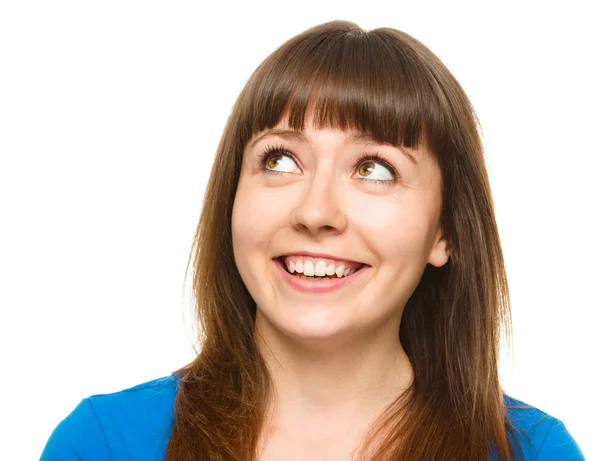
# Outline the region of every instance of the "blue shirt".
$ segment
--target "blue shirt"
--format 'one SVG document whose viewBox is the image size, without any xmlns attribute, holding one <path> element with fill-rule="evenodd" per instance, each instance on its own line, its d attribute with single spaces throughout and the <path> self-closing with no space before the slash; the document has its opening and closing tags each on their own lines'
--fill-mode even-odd
<svg viewBox="0 0 600 461">
<path fill-rule="evenodd" d="M 172 429 L 174 400 L 177 390 L 177 377 L 172 375 L 158 379 L 112 394 L 96 395 L 83 399 L 79 404 L 53 431 L 39 461 L 134 461 L 163 461 Z M 530 440 L 531 445 L 519 434 L 519 441 L 526 455 L 521 461 L 580 461 L 585 459 L 579 447 L 562 422 L 536 408 L 518 409 L 508 408 L 509 414 Z M 521 401 L 504 395 L 506 405 L 524 405 Z"/>
</svg>

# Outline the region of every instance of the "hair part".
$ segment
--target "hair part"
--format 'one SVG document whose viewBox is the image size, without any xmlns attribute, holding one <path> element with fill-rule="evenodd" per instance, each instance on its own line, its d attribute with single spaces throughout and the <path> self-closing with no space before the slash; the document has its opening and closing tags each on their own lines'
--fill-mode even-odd
<svg viewBox="0 0 600 461">
<path fill-rule="evenodd" d="M 285 120 L 292 129 L 302 130 L 309 114 L 316 128 L 352 129 L 368 133 L 378 142 L 407 147 L 427 146 L 442 171 L 442 206 L 440 224 L 453 252 L 447 264 L 439 268 L 428 265 L 402 316 L 399 338 L 413 366 L 414 382 L 379 418 L 359 451 L 360 459 L 387 460 L 431 459 L 442 460 L 488 460 L 491 449 L 501 461 L 515 460 L 516 427 L 508 418 L 498 375 L 500 341 L 503 331 L 510 342 L 510 308 L 508 286 L 476 115 L 463 89 L 442 62 L 422 43 L 405 33 L 388 27 L 366 31 L 347 21 L 334 21 L 311 28 L 287 41 L 260 64 L 238 97 L 219 143 L 188 265 L 193 264 L 193 286 L 197 319 L 202 337 L 202 349 L 192 363 L 175 372 L 181 377 L 175 403 L 174 424 L 165 459 L 170 461 L 198 459 L 251 461 L 257 459 L 271 388 L 268 370 L 254 339 L 256 306 L 237 270 L 233 254 L 231 217 L 244 149 L 253 136 Z"/>
</svg>

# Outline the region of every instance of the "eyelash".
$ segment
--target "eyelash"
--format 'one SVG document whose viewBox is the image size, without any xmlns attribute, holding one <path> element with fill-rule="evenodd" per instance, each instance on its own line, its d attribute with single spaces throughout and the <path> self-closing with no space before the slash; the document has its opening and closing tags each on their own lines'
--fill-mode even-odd
<svg viewBox="0 0 600 461">
<path fill-rule="evenodd" d="M 400 175 L 396 168 L 394 168 L 379 152 L 362 154 L 357 161 L 355 169 L 363 163 L 367 161 L 373 161 L 382 165 L 388 169 L 394 178 L 390 180 L 377 180 L 361 177 L 360 179 L 368 181 L 371 183 L 378 183 L 378 185 L 384 185 L 398 182 Z M 266 146 L 259 154 L 257 162 L 260 169 L 264 172 L 270 174 L 288 174 L 285 172 L 270 170 L 266 168 L 266 161 L 271 155 L 276 153 L 285 155 L 293 159 L 297 163 L 294 155 L 289 152 L 282 145 Z"/>
</svg>

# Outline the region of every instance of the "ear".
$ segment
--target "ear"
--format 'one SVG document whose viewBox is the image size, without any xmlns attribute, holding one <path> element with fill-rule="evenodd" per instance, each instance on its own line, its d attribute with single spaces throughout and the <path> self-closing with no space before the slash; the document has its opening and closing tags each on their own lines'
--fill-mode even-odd
<svg viewBox="0 0 600 461">
<path fill-rule="evenodd" d="M 438 230 L 432 247 L 427 262 L 436 267 L 441 267 L 446 264 L 450 256 L 451 252 L 450 244 L 448 242 L 445 238 L 441 230 Z"/>
</svg>

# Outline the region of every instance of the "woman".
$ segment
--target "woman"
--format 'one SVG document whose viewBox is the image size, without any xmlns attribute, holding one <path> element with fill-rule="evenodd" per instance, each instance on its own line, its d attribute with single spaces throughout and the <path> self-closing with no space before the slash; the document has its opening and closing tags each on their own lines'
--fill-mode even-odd
<svg viewBox="0 0 600 461">
<path fill-rule="evenodd" d="M 207 189 L 192 256 L 198 319 L 202 332 L 202 350 L 192 363 L 170 376 L 117 393 L 87 398 L 54 430 L 41 459 L 292 460 L 578 460 L 584 457 L 561 421 L 504 394 L 497 378 L 501 331 L 511 332 L 508 289 L 485 164 L 474 112 L 462 88 L 434 54 L 411 36 L 389 28 L 365 32 L 353 23 L 337 21 L 317 26 L 289 40 L 258 67 L 239 96 L 223 133 Z"/>
</svg>

